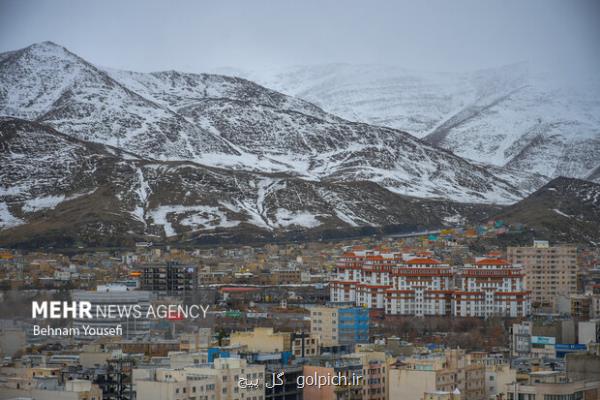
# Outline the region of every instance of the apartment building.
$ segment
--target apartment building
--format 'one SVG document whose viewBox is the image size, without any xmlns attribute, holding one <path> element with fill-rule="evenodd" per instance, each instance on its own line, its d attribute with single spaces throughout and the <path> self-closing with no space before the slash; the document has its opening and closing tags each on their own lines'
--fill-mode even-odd
<svg viewBox="0 0 600 400">
<path fill-rule="evenodd" d="M 514 357 L 528 357 L 531 352 L 531 340 L 533 333 L 533 323 L 529 321 L 525 321 L 521 323 L 516 323 L 512 325 L 511 330 L 511 355 Z"/>
<path fill-rule="evenodd" d="M 539 371 L 529 373 L 525 381 L 513 382 L 506 385 L 507 397 L 508 400 L 536 400 L 540 399 L 547 400 L 587 400 L 598 399 L 600 392 L 600 376 L 593 380 L 572 380 L 568 379 L 564 372 L 554 371 Z"/>
<path fill-rule="evenodd" d="M 177 296 L 184 296 L 190 294 L 196 290 L 198 286 L 198 276 L 197 267 L 194 265 L 181 264 L 176 262 L 165 262 L 167 263 L 144 264 L 140 267 L 141 273 L 140 281 L 142 290 L 152 291 L 160 295 Z"/>
<path fill-rule="evenodd" d="M 325 358 L 313 360 L 310 365 L 304 365 L 303 370 L 303 400 L 344 400 L 363 399 L 362 393 L 364 380 L 362 373 L 363 369 L 362 360 L 355 358 L 339 358 L 331 359 Z M 340 377 L 335 381 L 329 380 L 323 385 L 307 384 L 311 382 L 318 382 L 319 377 Z"/>
<path fill-rule="evenodd" d="M 218 376 L 212 375 L 207 375 L 194 373 L 185 369 L 166 369 L 148 370 L 148 376 L 144 378 L 135 380 L 137 398 L 151 400 L 208 400 L 217 399 L 216 380 Z"/>
<path fill-rule="evenodd" d="M 80 380 L 76 379 L 67 381 L 63 383 L 57 383 L 56 378 L 38 378 L 36 377 L 25 382 L 21 380 L 17 381 L 9 379 L 4 382 L 0 382 L 0 399 L 25 399 L 48 400 L 102 400 L 103 396 L 102 391 L 99 386 L 87 380 Z"/>
<path fill-rule="evenodd" d="M 245 346 L 248 351 L 255 352 L 275 353 L 280 352 L 289 352 L 292 350 L 291 341 L 291 333 L 287 332 L 274 332 L 274 328 L 256 327 L 252 331 L 244 332 L 233 332 L 230 336 L 230 345 L 235 346 Z"/>
<path fill-rule="evenodd" d="M 475 265 L 466 265 L 458 270 L 459 289 L 453 292 L 454 306 L 454 315 L 464 317 L 488 317 L 492 316 L 511 317 L 526 317 L 530 312 L 529 292 L 525 289 L 523 272 L 521 268 L 513 266 L 507 261 L 498 257 L 480 257 L 475 260 Z"/>
<path fill-rule="evenodd" d="M 442 354 L 410 358 L 403 360 L 402 364 L 391 367 L 388 371 L 389 398 L 409 400 L 421 400 L 425 393 L 440 391 L 451 393 L 459 391 L 463 400 L 484 400 L 486 395 L 485 376 L 485 366 L 478 363 L 469 363 L 464 350 L 449 350 Z"/>
<path fill-rule="evenodd" d="M 578 319 L 587 319 L 591 317 L 592 313 L 592 303 L 593 299 L 592 296 L 584 294 L 571 294 L 569 297 L 570 309 L 570 313 L 571 317 Z"/>
<path fill-rule="evenodd" d="M 311 309 L 311 335 L 318 337 L 323 347 L 333 347 L 343 345 L 349 345 L 368 342 L 369 338 L 369 310 L 365 308 L 349 306 L 318 306 Z"/>
<path fill-rule="evenodd" d="M 525 273 L 525 285 L 531 292 L 531 301 L 534 307 L 556 311 L 557 306 L 555 300 L 558 295 L 568 295 L 577 292 L 577 274 L 578 270 L 576 246 L 566 245 L 550 246 L 547 241 L 535 241 L 532 247 L 507 247 L 507 256 L 509 263 L 522 266 Z"/>
<path fill-rule="evenodd" d="M 394 271 L 392 279 L 392 287 L 386 291 L 386 313 L 392 315 L 413 315 L 417 316 L 436 315 L 450 315 L 452 300 L 452 278 L 453 274 L 449 266 L 429 257 L 415 257 L 402 262 Z"/>
<path fill-rule="evenodd" d="M 492 400 L 500 398 L 506 398 L 506 392 L 508 384 L 516 381 L 517 371 L 511 368 L 509 364 L 505 363 L 500 364 L 486 365 L 485 379 L 486 385 L 486 394 L 488 399 Z"/>
<path fill-rule="evenodd" d="M 320 339 L 318 335 L 301 332 L 302 333 L 292 333 L 292 354 L 297 358 L 314 357 L 320 355 Z"/>
<path fill-rule="evenodd" d="M 267 364 L 266 369 L 266 375 L 267 382 L 272 381 L 274 375 L 275 377 L 279 374 L 284 373 L 283 385 L 276 385 L 272 387 L 265 387 L 265 400 L 303 400 L 303 389 L 297 386 L 298 379 L 302 379 L 303 373 L 303 365 L 291 365 Z"/>
<path fill-rule="evenodd" d="M 578 343 L 583 344 L 589 345 L 591 343 L 600 343 L 600 319 L 593 319 L 595 320 L 584 321 L 580 321 L 578 325 Z"/>
<path fill-rule="evenodd" d="M 597 285 L 597 287 L 593 287 L 585 293 L 577 293 L 566 296 L 562 295 L 558 296 L 556 300 L 558 313 L 563 314 L 568 313 L 573 319 L 582 320 L 598 318 L 600 317 L 600 285 Z"/>
<path fill-rule="evenodd" d="M 207 349 L 212 344 L 213 340 L 213 332 L 212 328 L 198 328 L 196 332 L 190 333 L 183 333 L 179 335 L 180 349 L 181 351 L 194 352 Z"/>
<path fill-rule="evenodd" d="M 525 287 L 523 270 L 496 256 L 477 258 L 474 265 L 466 265 L 460 268 L 453 268 L 433 258 L 426 252 L 418 255 L 361 250 L 344 253 L 337 261 L 335 277 L 330 283 L 331 302 L 350 302 L 358 306 L 385 310 L 386 315 L 488 317 L 492 316 L 521 317 L 529 315 L 530 311 L 529 294 Z"/>
<path fill-rule="evenodd" d="M 302 271 L 297 268 L 275 268 L 269 272 L 269 279 L 270 283 L 277 285 L 283 285 L 296 284 L 301 283 L 301 275 Z"/>
<path fill-rule="evenodd" d="M 249 364 L 244 359 L 230 358 L 217 358 L 211 364 L 197 365 L 180 368 L 136 369 L 133 375 L 138 398 L 147 400 L 264 400 L 265 396 L 264 391 L 265 368 L 263 365 Z M 244 388 L 242 382 L 258 382 L 256 386 L 249 385 Z"/>
<path fill-rule="evenodd" d="M 362 400 L 383 400 L 387 399 L 387 384 L 386 380 L 387 374 L 387 360 L 385 352 L 366 351 L 361 352 L 355 352 L 343 356 L 343 358 L 350 359 L 359 359 L 363 366 L 362 373 Z"/>
<path fill-rule="evenodd" d="M 452 274 L 449 266 L 429 257 L 422 257 L 396 253 L 390 253 L 366 250 L 346 252 L 337 259 L 335 279 L 330 282 L 330 293 L 332 302 L 352 302 L 359 306 L 378 309 L 385 309 L 386 313 L 393 315 L 449 315 L 451 310 L 450 305 L 451 292 L 449 292 Z"/>
</svg>

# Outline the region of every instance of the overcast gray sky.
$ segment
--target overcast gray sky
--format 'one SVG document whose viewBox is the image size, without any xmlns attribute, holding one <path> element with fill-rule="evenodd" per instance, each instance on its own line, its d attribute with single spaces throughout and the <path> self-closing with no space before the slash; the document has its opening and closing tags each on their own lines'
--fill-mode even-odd
<svg viewBox="0 0 600 400">
<path fill-rule="evenodd" d="M 526 60 L 538 65 L 560 65 L 564 68 L 600 71 L 600 1 L 509 0 L 505 1 L 470 0 L 434 1 L 273 0 L 207 1 L 128 1 L 0 0 L 0 51 L 17 49 L 39 41 L 50 40 L 65 46 L 93 63 L 111 67 L 143 71 L 171 69 L 198 72 L 226 66 L 256 70 L 262 67 L 336 62 L 389 64 L 414 69 L 459 71 L 491 67 Z"/>
</svg>

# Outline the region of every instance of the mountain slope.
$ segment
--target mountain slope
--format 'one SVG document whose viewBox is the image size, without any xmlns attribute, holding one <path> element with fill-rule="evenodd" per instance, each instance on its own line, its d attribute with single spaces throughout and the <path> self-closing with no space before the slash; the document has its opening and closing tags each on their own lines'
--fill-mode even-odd
<svg viewBox="0 0 600 400">
<path fill-rule="evenodd" d="M 442 226 L 457 219 L 478 220 L 498 211 L 497 207 L 425 200 L 397 195 L 372 182 L 321 182 L 304 180 L 289 175 L 225 170 L 188 162 L 146 160 L 112 147 L 72 138 L 42 124 L 11 118 L 0 119 L 0 208 L 0 245 L 55 246 L 69 246 L 78 243 L 89 245 L 126 245 L 142 239 L 155 241 L 186 240 L 193 242 L 209 240 L 217 241 L 254 240 L 293 237 L 320 237 L 334 234 L 341 235 L 360 228 L 405 229 L 422 229 Z"/>
<path fill-rule="evenodd" d="M 35 120 L 50 124 L 63 132 L 82 139 L 111 144 L 134 150 L 140 154 L 160 156 L 167 155 L 172 158 L 192 158 L 196 152 L 215 152 L 236 153 L 229 146 L 217 137 L 191 123 L 178 114 L 131 91 L 112 79 L 105 73 L 62 47 L 48 42 L 33 45 L 0 58 L 0 115 L 4 115 Z"/>
<path fill-rule="evenodd" d="M 511 183 L 490 173 L 487 169 L 423 142 L 402 131 L 347 121 L 325 112 L 313 104 L 275 92 L 243 79 L 204 74 L 185 74 L 172 71 L 146 74 L 99 69 L 59 46 L 46 42 L 0 56 L 0 115 L 31 119 L 47 124 L 66 134 L 81 139 L 112 145 L 150 159 L 176 161 L 187 160 L 222 168 L 293 174 L 305 179 L 332 182 L 353 182 L 361 179 L 375 182 L 397 193 L 421 197 L 450 199 L 455 201 L 508 204 L 520 198 L 525 194 Z"/>
<path fill-rule="evenodd" d="M 495 217 L 506 221 L 522 223 L 534 230 L 537 236 L 557 241 L 591 243 L 600 243 L 600 231 L 598 227 L 600 223 L 600 185 L 592 182 L 577 179 L 560 177 L 553 180 L 520 202 L 508 207 Z"/>
<path fill-rule="evenodd" d="M 404 130 L 468 159 L 511 169 L 518 169 L 551 177 L 564 176 L 584 178 L 600 165 L 600 81 L 596 78 L 587 80 L 578 85 L 563 82 L 561 77 L 531 72 L 526 65 L 520 64 L 469 73 L 426 73 L 385 66 L 332 64 L 319 66 L 300 66 L 256 73 L 241 71 L 236 73 L 280 91 L 311 101 L 328 111 L 349 119 Z"/>
</svg>

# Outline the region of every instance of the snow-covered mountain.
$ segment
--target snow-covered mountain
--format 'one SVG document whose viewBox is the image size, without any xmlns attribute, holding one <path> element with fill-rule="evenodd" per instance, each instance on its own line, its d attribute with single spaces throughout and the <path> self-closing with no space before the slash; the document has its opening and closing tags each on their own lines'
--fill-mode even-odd
<svg viewBox="0 0 600 400">
<path fill-rule="evenodd" d="M 435 73 L 417 72 L 390 66 L 333 64 L 327 65 L 290 67 L 253 72 L 232 70 L 232 72 L 284 93 L 302 98 L 346 119 L 403 130 L 465 158 L 503 168 L 532 172 L 550 177 L 563 176 L 586 178 L 600 166 L 600 78 L 582 79 L 576 86 L 552 75 L 530 71 L 527 65 L 520 64 L 469 73 Z"/>
<path fill-rule="evenodd" d="M 281 173 L 298 176 L 305 180 L 338 183 L 372 181 L 398 194 L 466 202 L 511 204 L 525 193 L 506 179 L 449 152 L 441 150 L 399 130 L 348 121 L 326 112 L 311 103 L 266 88 L 244 79 L 205 74 L 188 74 L 171 71 L 148 74 L 110 70 L 92 65 L 64 48 L 50 42 L 45 42 L 0 55 L 0 115 L 35 120 L 74 138 L 110 145 L 135 154 L 141 158 L 168 161 L 193 161 L 207 166 L 264 173 Z"/>
<path fill-rule="evenodd" d="M 117 145 L 148 155 L 167 154 L 175 158 L 190 158 L 197 152 L 208 152 L 212 151 L 233 152 L 231 148 L 218 137 L 198 127 L 167 108 L 141 96 L 110 78 L 107 74 L 64 48 L 49 42 L 44 42 L 13 52 L 0 54 L 0 115 L 18 117 L 42 122 L 82 139 Z"/>
<path fill-rule="evenodd" d="M 123 245 L 138 240 L 180 241 L 257 240 L 279 237 L 332 237 L 354 229 L 398 227 L 402 229 L 424 229 L 446 225 L 461 219 L 478 220 L 498 211 L 500 207 L 418 199 L 397 195 L 372 182 L 339 182 L 311 181 L 280 173 L 273 174 L 214 168 L 187 161 L 164 161 L 148 160 L 107 145 L 84 141 L 61 133 L 43 124 L 12 118 L 2 118 L 0 125 L 0 245 L 34 245 L 69 246 L 79 243 L 94 245 Z"/>
</svg>

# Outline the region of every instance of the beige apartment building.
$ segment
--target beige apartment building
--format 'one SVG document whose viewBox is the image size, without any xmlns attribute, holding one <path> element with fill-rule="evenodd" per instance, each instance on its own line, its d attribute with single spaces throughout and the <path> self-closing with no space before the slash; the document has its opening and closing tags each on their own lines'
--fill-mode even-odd
<svg viewBox="0 0 600 400">
<path fill-rule="evenodd" d="M 213 341 L 213 332 L 211 328 L 199 328 L 196 332 L 192 333 L 184 333 L 179 336 L 180 346 L 180 351 L 196 352 L 201 350 L 205 350 L 210 347 Z"/>
<path fill-rule="evenodd" d="M 338 309 L 335 307 L 320 306 L 318 307 L 311 308 L 311 325 L 310 323 L 311 334 L 320 338 L 321 345 L 327 347 L 339 345 Z"/>
<path fill-rule="evenodd" d="M 172 368 L 146 369 L 135 369 L 133 375 L 135 388 L 139 399 L 148 400 L 259 400 L 264 400 L 264 391 L 265 367 L 261 365 L 249 364 L 243 359 L 227 358 L 218 358 L 214 363 L 176 369 Z M 256 386 L 243 387 L 242 381 L 247 383 L 258 382 Z"/>
<path fill-rule="evenodd" d="M 344 358 L 360 360 L 363 368 L 362 373 L 362 400 L 387 400 L 387 384 L 386 380 L 387 374 L 387 358 L 385 352 L 367 351 L 363 351 L 361 352 L 356 352 L 341 356 Z"/>
<path fill-rule="evenodd" d="M 305 357 L 315 357 L 320 355 L 320 341 L 319 336 L 311 334 L 300 334 L 292 334 L 292 353 L 296 358 Z"/>
<path fill-rule="evenodd" d="M 496 399 L 499 397 L 506 399 L 506 395 L 507 385 L 516 381 L 517 373 L 515 369 L 510 368 L 510 365 L 506 363 L 501 363 L 503 364 L 486 365 L 486 379 L 485 377 L 486 385 L 486 390 L 487 398 L 491 400 Z"/>
<path fill-rule="evenodd" d="M 141 399 L 156 400 L 188 400 L 192 398 L 199 400 L 217 399 L 216 382 L 217 377 L 213 374 L 212 376 L 193 373 L 184 369 L 158 369 L 154 371 L 148 371 L 150 375 L 145 379 L 140 379 L 135 381 L 137 397 Z"/>
<path fill-rule="evenodd" d="M 423 399 L 426 393 L 434 393 L 440 391 L 450 393 L 459 391 L 463 400 L 484 400 L 486 396 L 486 389 L 485 382 L 486 368 L 483 364 L 469 363 L 464 350 L 447 350 L 444 354 L 424 357 L 417 357 L 403 360 L 403 364 L 388 368 L 389 399 L 418 400 Z"/>
<path fill-rule="evenodd" d="M 573 245 L 564 245 L 550 246 L 547 241 L 535 241 L 532 247 L 507 247 L 507 259 L 513 265 L 520 265 L 524 268 L 526 288 L 531 291 L 531 302 L 534 307 L 555 310 L 557 309 L 556 299 L 558 295 L 568 295 L 577 292 L 577 274 L 578 270 L 577 257 L 577 248 Z"/>
<path fill-rule="evenodd" d="M 253 331 L 243 332 L 233 332 L 230 337 L 230 345 L 235 346 L 235 345 L 244 346 L 250 351 L 255 352 L 260 352 L 273 353 L 291 351 L 291 333 L 287 332 L 274 332 L 273 328 L 257 327 Z"/>
</svg>

